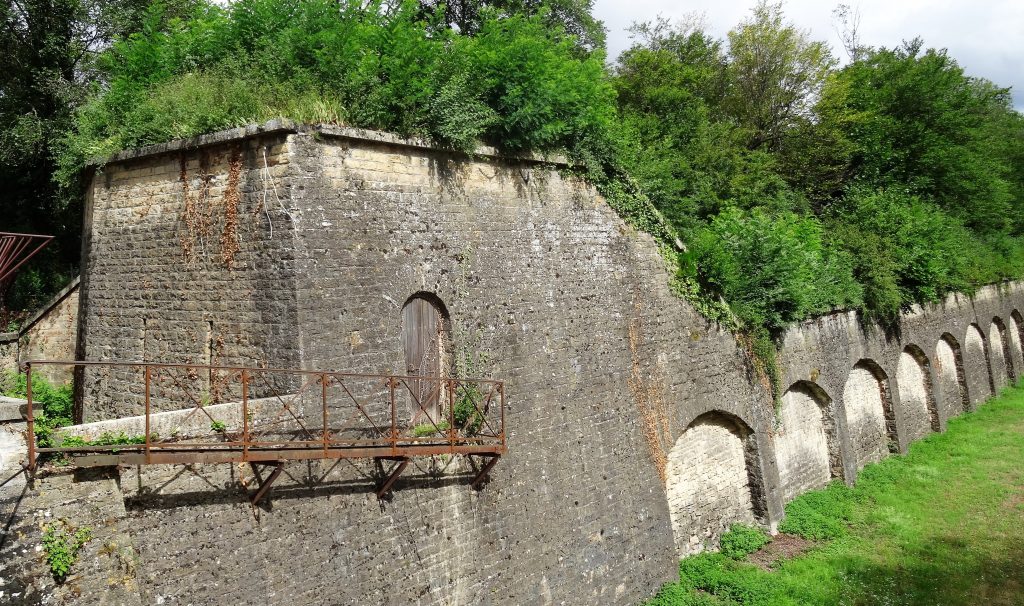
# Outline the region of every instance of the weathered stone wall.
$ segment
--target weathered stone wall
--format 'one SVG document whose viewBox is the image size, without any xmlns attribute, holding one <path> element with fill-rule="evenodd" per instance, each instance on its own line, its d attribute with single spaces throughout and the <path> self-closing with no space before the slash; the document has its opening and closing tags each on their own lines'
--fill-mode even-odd
<svg viewBox="0 0 1024 606">
<path fill-rule="evenodd" d="M 1007 366 L 1008 360 L 1005 354 L 1006 349 L 1005 346 L 1004 332 L 997 322 L 993 322 L 989 329 L 989 342 L 992 379 L 994 387 L 997 393 L 1007 385 L 1009 379 L 1007 371 Z"/>
<path fill-rule="evenodd" d="M 965 335 L 966 347 L 966 353 L 965 358 L 974 361 L 970 370 L 965 372 L 965 379 L 971 405 L 975 406 L 993 395 L 992 376 L 989 366 L 989 347 L 977 325 L 973 324 L 968 327 Z"/>
<path fill-rule="evenodd" d="M 18 349 L 18 333 L 13 332 L 11 333 L 0 333 L 0 372 L 13 371 L 17 369 L 18 359 L 17 351 Z"/>
<path fill-rule="evenodd" d="M 480 494 L 467 488 L 465 462 L 419 461 L 388 504 L 378 503 L 371 490 L 379 471 L 370 463 L 293 466 L 275 486 L 272 509 L 255 517 L 238 488 L 252 473 L 227 466 L 151 467 L 124 478 L 133 538 L 145 564 L 140 586 L 144 602 L 207 604 L 258 593 L 272 603 L 315 603 L 327 593 L 338 603 L 636 603 L 675 575 L 677 553 L 663 477 L 668 451 L 696 417 L 713 410 L 732 415 L 752 430 L 737 485 L 750 484 L 746 469 L 756 469 L 761 513 L 768 522 L 779 517 L 767 437 L 773 405 L 766 391 L 750 379 L 750 363 L 732 335 L 709 324 L 670 291 L 663 261 L 651 239 L 628 228 L 591 187 L 533 160 L 505 160 L 484 156 L 472 161 L 409 142 L 326 128 L 317 134 L 287 130 L 256 133 L 246 139 L 217 141 L 199 151 L 131 155 L 104 168 L 94 181 L 83 286 L 82 350 L 87 359 L 204 360 L 204 350 L 222 361 L 383 373 L 404 371 L 400 336 L 401 306 L 412 294 L 429 291 L 448 308 L 455 357 L 472 360 L 474 374 L 506 380 L 509 450 Z M 129 377 L 96 374 L 86 379 L 85 419 L 139 413 L 138 391 Z M 222 260 L 223 218 L 233 153 L 238 161 L 238 251 L 231 269 Z M 211 227 L 185 249 L 191 212 L 210 219 Z M 182 558 L 198 556 L 221 563 L 216 567 L 182 568 Z M 112 390 L 122 395 L 116 403 L 98 398 Z M 256 561 L 272 574 L 251 574 Z"/>
<path fill-rule="evenodd" d="M 934 397 L 927 361 L 919 350 L 908 346 L 900 355 L 897 368 L 897 382 L 901 404 L 901 410 L 908 441 L 915 441 L 929 434 L 934 429 L 931 422 Z"/>
<path fill-rule="evenodd" d="M 74 360 L 76 352 L 79 305 L 79 280 L 75 279 L 26 322 L 19 335 L 18 355 L 19 361 L 38 360 Z M 33 369 L 33 373 L 38 373 L 54 384 L 68 383 L 72 378 L 70 368 L 45 365 L 40 365 Z"/>
<path fill-rule="evenodd" d="M 749 430 L 738 425 L 735 420 L 712 413 L 696 420 L 680 437 L 668 455 L 667 476 L 670 480 L 667 487 L 667 499 L 678 551 L 682 556 L 696 553 L 708 548 L 717 548 L 720 535 L 734 522 L 755 523 L 755 506 L 747 470 L 744 442 Z"/>
<path fill-rule="evenodd" d="M 951 343 L 951 337 L 945 335 L 936 343 L 935 358 L 935 372 L 937 379 L 940 384 L 939 389 L 943 395 L 942 404 L 942 413 L 947 419 L 969 410 L 970 403 L 967 397 L 962 358 L 962 350 L 958 348 L 954 349 Z"/>
<path fill-rule="evenodd" d="M 796 385 L 783 395 L 778 424 L 773 443 L 779 470 L 781 499 L 787 503 L 803 492 L 824 486 L 831 479 L 828 441 L 823 420 L 823 409 L 829 408 L 829 402 L 821 399 L 804 385 Z"/>
<path fill-rule="evenodd" d="M 773 402 L 734 336 L 707 322 L 669 290 L 670 276 L 652 239 L 629 228 L 589 185 L 562 173 L 557 162 L 497 157 L 487 150 L 470 159 L 391 136 L 344 129 L 268 125 L 121 155 L 95 175 L 87 212 L 79 354 L 91 360 L 189 361 L 384 373 L 405 371 L 401 339 L 402 304 L 425 292 L 443 302 L 449 322 L 451 359 L 506 383 L 508 450 L 482 493 L 469 490 L 465 460 L 417 460 L 388 502 L 378 502 L 371 489 L 382 473 L 372 462 L 289 464 L 264 508 L 252 509 L 244 494 L 254 481 L 250 468 L 229 465 L 153 466 L 121 470 L 120 484 L 126 506 L 123 523 L 139 556 L 138 594 L 142 603 L 215 604 L 259 598 L 269 604 L 355 603 L 364 604 L 635 604 L 677 575 L 677 555 L 716 546 L 719 532 L 735 520 L 776 525 L 783 501 L 837 477 L 853 483 L 859 467 L 947 423 L 951 386 L 932 377 L 938 340 L 946 333 L 963 355 L 960 388 L 975 406 L 989 395 L 991 378 L 986 339 L 995 318 L 1019 317 L 1024 300 L 1020 285 L 1004 285 L 913 311 L 892 331 L 861 324 L 854 313 L 833 314 L 796 327 L 783 336 L 781 355 L 786 390 L 777 429 Z M 89 372 L 82 381 L 82 415 L 88 420 L 140 413 L 140 381 L 130 374 Z M 900 358 L 909 350 L 918 370 L 900 373 Z M 923 386 L 926 415 L 908 405 Z M 213 377 L 182 377 L 214 391 Z"/>
<path fill-rule="evenodd" d="M 94 361 L 137 361 L 203 364 L 300 367 L 294 280 L 295 249 L 286 207 L 271 184 L 288 170 L 288 143 L 286 135 L 269 134 L 246 139 L 232 137 L 222 145 L 192 151 L 133 157 L 103 167 L 94 178 L 87 205 L 79 359 Z M 143 413 L 141 370 L 116 373 L 89 369 L 82 382 L 85 403 L 81 411 L 84 421 Z M 182 371 L 175 378 L 209 394 L 214 388 L 211 379 Z M 181 406 L 181 402 L 154 393 L 154 410 Z"/>
<path fill-rule="evenodd" d="M 887 419 L 887 432 L 902 452 L 912 441 L 936 429 L 944 429 L 948 419 L 962 411 L 965 396 L 973 408 L 992 395 L 989 353 L 992 345 L 985 338 L 997 320 L 1018 313 L 1024 307 L 1024 287 L 1019 282 L 981 288 L 973 298 L 951 294 L 943 303 L 915 309 L 903 316 L 899 325 L 888 331 L 882 327 L 861 323 L 855 313 L 836 313 L 793 327 L 784 336 L 781 357 L 786 383 L 811 382 L 834 401 L 844 477 L 849 482 L 855 480 L 858 462 L 864 459 L 864 449 L 855 441 L 856 432 L 850 432 L 848 402 L 844 390 L 856 365 L 869 361 L 872 366 L 877 366 L 876 375 L 888 378 L 888 393 L 892 401 L 891 419 Z M 956 371 L 956 384 L 941 379 L 936 375 L 949 365 L 948 354 L 935 356 L 942 340 L 953 350 L 954 364 L 962 367 Z M 954 361 L 959 350 L 962 362 Z M 932 352 L 931 360 L 924 352 Z"/>
<path fill-rule="evenodd" d="M 877 462 L 889 454 L 889 440 L 886 421 L 886 411 L 892 409 L 889 399 L 887 381 L 879 376 L 881 371 L 865 362 L 858 362 L 851 371 L 843 392 L 843 399 L 846 404 L 846 423 L 858 470 L 868 463 Z"/>
</svg>

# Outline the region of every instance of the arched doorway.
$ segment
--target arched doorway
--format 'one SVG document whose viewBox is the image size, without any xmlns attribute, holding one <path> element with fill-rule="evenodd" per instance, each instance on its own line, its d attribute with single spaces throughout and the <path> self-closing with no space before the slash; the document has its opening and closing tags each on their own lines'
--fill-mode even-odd
<svg viewBox="0 0 1024 606">
<path fill-rule="evenodd" d="M 448 336 L 448 313 L 440 299 L 429 293 L 418 293 L 408 299 L 402 309 L 401 336 L 406 366 L 406 374 L 414 378 L 410 387 L 411 396 L 409 404 L 412 424 L 438 422 L 442 419 L 440 407 L 444 386 L 441 380 L 448 375 L 449 356 L 447 350 Z"/>
</svg>

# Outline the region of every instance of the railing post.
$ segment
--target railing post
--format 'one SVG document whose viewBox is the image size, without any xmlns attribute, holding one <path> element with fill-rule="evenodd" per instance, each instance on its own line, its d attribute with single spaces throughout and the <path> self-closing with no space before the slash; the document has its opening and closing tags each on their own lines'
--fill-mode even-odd
<svg viewBox="0 0 1024 606">
<path fill-rule="evenodd" d="M 151 440 L 150 436 L 151 430 L 151 390 L 151 367 L 147 364 L 144 368 L 144 388 L 145 410 L 145 456 L 146 464 L 151 464 Z"/>
<path fill-rule="evenodd" d="M 393 376 L 388 378 L 390 393 L 391 419 L 391 435 L 392 455 L 397 456 L 397 442 L 398 436 L 397 423 L 396 400 L 395 393 L 396 381 Z"/>
<path fill-rule="evenodd" d="M 322 391 L 323 423 L 323 432 L 322 436 L 323 440 L 323 450 L 325 458 L 326 458 L 328 450 L 328 421 L 327 398 L 327 374 L 321 374 Z"/>
<path fill-rule="evenodd" d="M 248 403 L 248 370 L 244 368 L 241 372 L 242 402 L 242 418 L 243 432 L 242 436 L 243 446 L 243 453 L 242 460 L 247 461 L 249 442 L 249 426 Z"/>
<path fill-rule="evenodd" d="M 32 370 L 31 363 L 25 362 L 26 382 L 27 418 L 28 462 L 29 471 L 34 474 L 36 466 L 35 452 L 36 444 L 34 429 L 34 416 L 32 386 Z"/>
<path fill-rule="evenodd" d="M 505 400 L 504 383 L 500 382 L 498 386 L 500 399 L 500 437 L 501 435 L 500 441 L 503 449 L 506 445 L 505 418 Z"/>
<path fill-rule="evenodd" d="M 449 438 L 450 452 L 454 455 L 456 437 L 455 416 L 454 411 L 455 401 L 454 394 L 456 381 L 450 379 L 446 381 L 448 382 L 449 417 Z"/>
</svg>

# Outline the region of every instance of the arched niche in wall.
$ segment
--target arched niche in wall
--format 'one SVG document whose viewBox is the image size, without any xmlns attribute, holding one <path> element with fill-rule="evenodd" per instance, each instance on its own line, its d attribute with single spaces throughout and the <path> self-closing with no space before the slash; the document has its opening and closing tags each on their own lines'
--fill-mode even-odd
<svg viewBox="0 0 1024 606">
<path fill-rule="evenodd" d="M 1024 374 L 1024 349 L 1021 348 L 1024 341 L 1021 330 L 1024 330 L 1024 319 L 1017 310 L 1013 310 L 1010 315 L 1007 321 L 1007 334 L 1012 361 L 1015 371 L 1014 378 L 1019 381 Z"/>
<path fill-rule="evenodd" d="M 1009 346 L 1005 326 L 999 317 L 994 317 L 989 329 L 989 359 L 994 393 L 997 393 L 1008 384 L 1012 375 Z"/>
<path fill-rule="evenodd" d="M 869 359 L 862 359 L 852 368 L 845 385 L 843 398 L 847 426 L 858 469 L 869 463 L 879 461 L 890 453 L 898 451 L 898 438 L 887 376 L 878 364 Z"/>
<path fill-rule="evenodd" d="M 976 405 L 986 400 L 993 393 L 991 373 L 989 368 L 988 345 L 982 332 L 976 324 L 971 324 L 966 331 L 964 354 L 964 365 L 970 400 L 972 405 Z"/>
<path fill-rule="evenodd" d="M 944 333 L 937 342 L 935 360 L 936 378 L 941 385 L 944 396 L 944 405 L 947 418 L 958 415 L 968 410 L 970 405 L 969 394 L 964 367 L 963 355 L 959 344 L 950 333 Z"/>
<path fill-rule="evenodd" d="M 412 378 L 408 392 L 404 389 L 400 393 L 408 396 L 408 407 L 412 425 L 441 422 L 441 402 L 445 401 L 444 384 L 441 380 L 448 377 L 451 360 L 449 348 L 449 315 L 446 307 L 438 297 L 431 293 L 420 292 L 408 298 L 402 308 L 401 337 L 406 366 L 405 373 Z"/>
<path fill-rule="evenodd" d="M 842 464 L 831 399 L 817 384 L 807 381 L 798 381 L 783 394 L 777 429 L 772 437 L 780 478 L 780 490 L 785 504 L 804 492 L 823 487 L 833 478 L 843 476 Z"/>
<path fill-rule="evenodd" d="M 906 346 L 899 359 L 897 371 L 897 379 L 905 429 L 908 442 L 919 439 L 939 429 L 939 418 L 935 401 L 929 362 L 922 350 L 917 345 L 911 344 Z"/>
<path fill-rule="evenodd" d="M 719 538 L 733 523 L 763 521 L 765 510 L 763 480 L 756 439 L 748 425 L 736 417 L 727 413 L 715 411 L 702 415 L 693 421 L 677 440 L 668 455 L 666 470 L 666 492 L 677 552 L 681 557 L 717 547 Z"/>
</svg>

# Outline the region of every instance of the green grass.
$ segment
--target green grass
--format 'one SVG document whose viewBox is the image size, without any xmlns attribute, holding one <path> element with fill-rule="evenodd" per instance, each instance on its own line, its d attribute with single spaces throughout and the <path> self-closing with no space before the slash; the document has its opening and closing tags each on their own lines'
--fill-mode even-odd
<svg viewBox="0 0 1024 606">
<path fill-rule="evenodd" d="M 1024 389 L 1015 386 L 974 412 L 950 421 L 947 433 L 933 435 L 912 445 L 908 455 L 892 457 L 863 469 L 853 489 L 838 484 L 805 494 L 787 506 L 787 517 L 780 529 L 819 541 L 815 548 L 768 571 L 721 554 L 703 554 L 682 560 L 680 582 L 666 585 L 647 606 L 902 605 L 1024 605 Z"/>
</svg>

